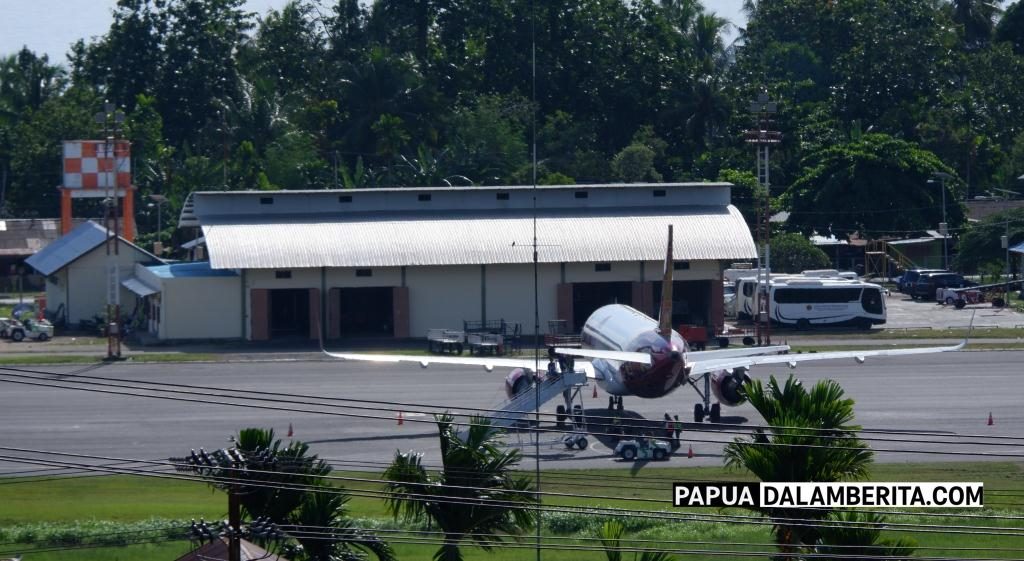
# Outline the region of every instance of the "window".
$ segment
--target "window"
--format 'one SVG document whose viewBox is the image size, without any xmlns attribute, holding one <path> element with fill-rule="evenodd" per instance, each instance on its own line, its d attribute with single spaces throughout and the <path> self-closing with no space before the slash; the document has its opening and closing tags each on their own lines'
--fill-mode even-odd
<svg viewBox="0 0 1024 561">
<path fill-rule="evenodd" d="M 611 271 L 611 263 L 595 263 L 595 272 L 606 272 Z"/>
<path fill-rule="evenodd" d="M 783 304 L 791 304 L 795 303 L 806 304 L 845 303 L 859 300 L 861 295 L 861 288 L 780 288 L 775 290 L 774 298 L 776 303 Z"/>
<path fill-rule="evenodd" d="M 511 195 L 507 192 L 499 192 L 497 193 L 496 194 L 496 199 L 499 200 L 509 200 Z"/>
<path fill-rule="evenodd" d="M 687 261 L 674 261 L 673 266 L 673 270 L 690 270 L 690 263 Z"/>
<path fill-rule="evenodd" d="M 276 270 L 275 273 L 275 279 L 288 279 L 292 278 L 292 272 L 289 270 Z"/>
<path fill-rule="evenodd" d="M 589 194 L 588 192 L 584 191 L 575 191 L 573 196 L 577 199 L 584 199 L 588 198 Z"/>
<path fill-rule="evenodd" d="M 653 191 L 653 197 L 665 197 L 667 192 L 663 189 L 656 189 L 654 190 Z"/>
<path fill-rule="evenodd" d="M 269 205 L 274 204 L 274 198 L 272 197 L 260 197 L 260 204 L 263 205 Z"/>
<path fill-rule="evenodd" d="M 372 275 L 372 269 L 356 269 L 355 273 L 357 277 L 371 277 Z"/>
<path fill-rule="evenodd" d="M 431 201 L 432 195 L 428 193 L 418 194 L 418 200 L 422 202 L 424 202 Z"/>
<path fill-rule="evenodd" d="M 341 203 L 351 203 L 353 199 L 351 195 L 340 195 L 338 198 L 338 202 Z"/>
</svg>

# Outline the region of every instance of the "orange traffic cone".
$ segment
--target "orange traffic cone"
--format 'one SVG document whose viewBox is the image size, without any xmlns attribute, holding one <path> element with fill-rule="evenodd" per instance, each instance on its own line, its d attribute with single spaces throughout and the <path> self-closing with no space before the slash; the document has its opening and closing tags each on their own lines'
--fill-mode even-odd
<svg viewBox="0 0 1024 561">
<path fill-rule="evenodd" d="M 397 421 L 397 425 L 401 426 L 402 425 L 404 424 L 404 419 L 402 410 L 398 412 Z"/>
<path fill-rule="evenodd" d="M 990 411 L 988 418 L 987 425 L 990 426 L 994 425 L 994 421 L 992 413 Z"/>
<path fill-rule="evenodd" d="M 688 449 L 687 458 L 692 458 L 694 457 L 694 453 L 692 447 L 692 445 L 690 445 Z"/>
<path fill-rule="evenodd" d="M 288 437 L 292 437 L 293 435 L 293 427 L 291 423 L 289 423 L 289 426 L 287 434 Z"/>
<path fill-rule="evenodd" d="M 592 398 L 596 398 L 598 397 L 598 393 L 596 385 L 594 385 L 592 394 Z"/>
</svg>

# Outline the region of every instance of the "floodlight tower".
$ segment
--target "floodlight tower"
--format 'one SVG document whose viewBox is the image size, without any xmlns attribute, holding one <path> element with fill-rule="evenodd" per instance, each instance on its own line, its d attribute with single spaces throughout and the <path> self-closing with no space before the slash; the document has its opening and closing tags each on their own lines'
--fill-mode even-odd
<svg viewBox="0 0 1024 561">
<path fill-rule="evenodd" d="M 759 184 L 764 187 L 765 199 L 758 226 L 758 237 L 763 249 L 763 258 L 759 257 L 759 279 L 764 272 L 764 283 L 758 282 L 757 299 L 757 316 L 755 323 L 759 345 L 770 345 L 769 289 L 770 277 L 770 169 L 769 150 L 770 146 L 782 143 L 782 133 L 775 130 L 774 116 L 777 112 L 777 102 L 771 101 L 764 91 L 750 105 L 750 112 L 755 115 L 756 127 L 745 132 L 745 142 L 755 145 L 757 151 L 756 171 Z"/>
<path fill-rule="evenodd" d="M 125 119 L 125 114 L 110 103 L 105 103 L 103 111 L 94 115 L 95 122 L 103 127 L 104 139 L 104 151 L 99 160 L 103 185 L 106 189 L 105 206 L 106 247 L 107 257 L 107 319 L 106 328 L 108 343 L 107 360 L 117 359 L 121 358 L 120 332 L 119 229 L 118 203 L 120 186 L 118 180 L 119 174 L 116 168 L 115 148 L 121 127 Z M 130 185 L 125 194 L 130 191 Z"/>
</svg>

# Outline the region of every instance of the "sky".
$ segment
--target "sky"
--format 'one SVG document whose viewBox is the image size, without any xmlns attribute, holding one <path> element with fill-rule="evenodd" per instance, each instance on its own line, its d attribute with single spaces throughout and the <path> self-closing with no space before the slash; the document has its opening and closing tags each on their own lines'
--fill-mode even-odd
<svg viewBox="0 0 1024 561">
<path fill-rule="evenodd" d="M 70 49 L 70 45 L 80 38 L 87 39 L 103 35 L 108 29 L 112 21 L 111 9 L 116 5 L 116 0 L 0 0 L 0 11 L 3 15 L 3 20 L 0 24 L 0 55 L 13 54 L 25 46 L 39 54 L 48 54 L 51 63 L 66 64 L 66 54 Z M 741 11 L 742 0 L 702 0 L 705 7 L 736 24 L 742 24 L 743 18 Z M 261 14 L 272 8 L 280 8 L 288 0 L 248 0 L 245 6 L 247 10 Z"/>
</svg>

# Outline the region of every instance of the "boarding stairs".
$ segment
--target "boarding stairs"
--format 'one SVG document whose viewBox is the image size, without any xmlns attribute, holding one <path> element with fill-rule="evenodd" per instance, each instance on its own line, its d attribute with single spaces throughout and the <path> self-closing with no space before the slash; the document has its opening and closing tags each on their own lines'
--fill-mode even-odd
<svg viewBox="0 0 1024 561">
<path fill-rule="evenodd" d="M 571 411 L 571 403 L 577 397 L 580 388 L 586 385 L 587 379 L 585 372 L 570 371 L 555 375 L 549 374 L 539 383 L 520 393 L 497 408 L 491 416 L 491 425 L 507 429 L 511 428 L 526 419 L 527 415 L 532 414 L 538 405 L 543 405 L 560 395 L 566 399 L 566 409 Z"/>
</svg>

